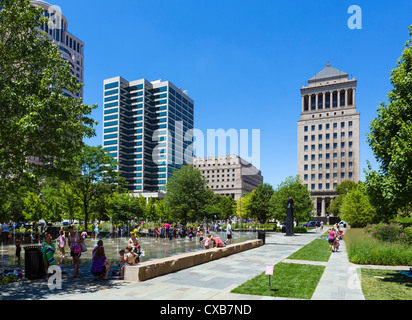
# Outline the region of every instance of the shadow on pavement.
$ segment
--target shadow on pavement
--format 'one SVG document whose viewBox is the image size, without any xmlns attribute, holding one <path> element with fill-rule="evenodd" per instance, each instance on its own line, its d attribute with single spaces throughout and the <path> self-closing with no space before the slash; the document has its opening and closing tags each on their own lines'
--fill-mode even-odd
<svg viewBox="0 0 412 320">
<path fill-rule="evenodd" d="M 87 293 L 91 293 L 107 289 L 113 289 L 122 287 L 125 282 L 121 280 L 118 280 L 118 277 L 109 275 L 109 280 L 103 280 L 95 281 L 90 271 L 90 267 L 80 267 L 78 278 L 72 278 L 73 267 L 62 268 L 62 285 L 61 289 L 50 289 L 46 280 L 25 280 L 18 282 L 11 283 L 6 285 L 0 286 L 0 300 L 34 300 L 55 299 L 59 299 L 59 295 L 67 297 L 70 299 L 70 295 L 74 295 Z"/>
</svg>

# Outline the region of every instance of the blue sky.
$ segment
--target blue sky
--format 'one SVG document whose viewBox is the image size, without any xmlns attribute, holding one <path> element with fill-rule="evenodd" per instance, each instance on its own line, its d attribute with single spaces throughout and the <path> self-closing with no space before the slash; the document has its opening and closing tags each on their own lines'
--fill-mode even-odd
<svg viewBox="0 0 412 320">
<path fill-rule="evenodd" d="M 276 1 L 270 0 L 242 1 L 222 0 L 218 1 L 188 0 L 125 0 L 111 1 L 49 0 L 50 3 L 60 6 L 69 23 L 68 30 L 85 43 L 85 76 L 84 103 L 99 105 L 92 116 L 100 122 L 96 129 L 96 137 L 85 141 L 92 146 L 102 144 L 102 84 L 104 79 L 119 76 L 129 80 L 145 78 L 150 81 L 158 79 L 167 80 L 187 91 L 195 103 L 195 127 L 206 133 L 207 129 L 260 129 L 260 167 L 265 181 L 276 187 L 287 177 L 297 175 L 297 121 L 300 117 L 301 107 L 300 87 L 329 62 L 332 66 L 353 75 L 358 81 L 356 103 L 361 116 L 361 169 L 365 168 L 367 159 L 377 166 L 366 140 L 370 122 L 377 114 L 376 109 L 391 90 L 390 71 L 394 68 L 408 38 L 408 28 L 412 23 L 412 6 L 409 0 L 386 1 L 378 0 L 326 0 L 310 1 L 306 0 Z M 351 30 L 346 23 L 351 16 L 347 9 L 352 5 L 358 5 L 362 10 L 362 30 Z"/>
</svg>

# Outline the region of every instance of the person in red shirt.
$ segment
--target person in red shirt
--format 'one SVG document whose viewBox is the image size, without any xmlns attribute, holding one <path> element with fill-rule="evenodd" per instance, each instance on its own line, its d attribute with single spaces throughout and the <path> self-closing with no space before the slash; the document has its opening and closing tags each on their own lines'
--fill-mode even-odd
<svg viewBox="0 0 412 320">
<path fill-rule="evenodd" d="M 212 242 L 213 240 L 213 247 L 224 247 L 224 245 L 221 239 L 220 239 L 216 237 L 212 237 L 211 240 Z"/>
</svg>

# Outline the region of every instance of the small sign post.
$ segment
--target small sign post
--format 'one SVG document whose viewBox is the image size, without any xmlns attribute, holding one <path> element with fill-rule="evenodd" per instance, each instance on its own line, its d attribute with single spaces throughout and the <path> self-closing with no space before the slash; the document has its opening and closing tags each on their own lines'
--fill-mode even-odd
<svg viewBox="0 0 412 320">
<path fill-rule="evenodd" d="M 269 276 L 269 290 L 271 290 L 271 282 L 270 277 L 273 276 L 274 266 L 266 266 L 266 270 L 265 274 Z"/>
</svg>

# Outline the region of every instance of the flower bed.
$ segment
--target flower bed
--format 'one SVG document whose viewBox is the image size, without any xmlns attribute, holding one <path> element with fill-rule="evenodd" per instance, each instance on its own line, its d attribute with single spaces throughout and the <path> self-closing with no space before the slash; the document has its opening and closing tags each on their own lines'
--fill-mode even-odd
<svg viewBox="0 0 412 320">
<path fill-rule="evenodd" d="M 382 223 L 377 224 L 369 225 L 365 228 L 366 232 L 370 233 L 373 237 L 381 241 L 394 244 L 399 244 L 412 245 L 412 227 L 404 228 L 401 224 L 395 223 L 390 224 Z"/>
</svg>

